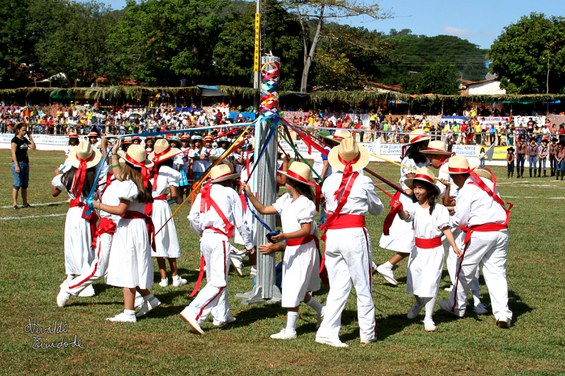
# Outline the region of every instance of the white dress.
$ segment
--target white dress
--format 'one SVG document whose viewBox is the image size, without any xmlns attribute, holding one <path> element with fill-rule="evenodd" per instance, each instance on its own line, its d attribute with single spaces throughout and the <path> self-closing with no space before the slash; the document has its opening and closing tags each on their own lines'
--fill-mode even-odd
<svg viewBox="0 0 565 376">
<path fill-rule="evenodd" d="M 156 257 L 175 258 L 180 258 L 180 248 L 174 220 L 171 218 L 172 214 L 167 199 L 158 199 L 153 202 L 152 220 L 156 231 L 155 240 L 156 252 L 152 252 L 152 256 Z M 158 175 L 156 187 L 151 196 L 156 197 L 168 194 L 170 186 L 177 186 L 181 179 L 181 173 L 167 166 L 160 166 Z M 167 223 L 165 227 L 161 228 L 168 219 L 170 219 Z"/>
<path fill-rule="evenodd" d="M 94 257 L 94 251 L 92 248 L 92 237 L 90 223 L 82 217 L 84 206 L 77 206 L 68 208 L 65 222 L 64 239 L 65 272 L 68 275 L 81 275 L 83 268 L 87 268 Z M 63 175 L 59 174 L 54 177 L 51 182 L 52 186 L 63 192 L 67 188 L 62 184 L 61 179 Z M 75 198 L 73 194 L 68 192 L 71 202 Z"/>
<path fill-rule="evenodd" d="M 145 219 L 141 218 L 132 219 L 124 218 L 120 218 L 113 238 L 107 274 L 107 284 L 119 287 L 149 289 L 153 282 L 153 264 L 151 256 L 151 247 L 147 231 Z M 116 190 L 119 199 L 130 201 L 128 211 L 133 211 L 144 213 L 145 204 L 137 201 L 138 192 L 138 188 L 132 181 L 126 180 L 112 183 L 117 185 Z"/>
<path fill-rule="evenodd" d="M 379 243 L 379 247 L 401 253 L 411 253 L 415 247 L 414 242 L 414 231 L 411 223 L 404 221 L 397 216 L 395 216 L 389 231 L 389 235 L 382 234 Z M 422 163 L 417 163 L 411 158 L 405 157 L 402 162 L 402 165 L 412 168 L 413 170 L 403 167 L 400 170 L 401 175 L 400 180 L 400 184 L 403 189 L 408 189 L 404 182 L 408 174 L 416 172 L 414 170 L 422 167 L 426 167 L 429 163 L 429 161 Z M 399 199 L 405 210 L 407 210 L 414 205 L 411 199 L 404 194 L 400 194 Z"/>
<path fill-rule="evenodd" d="M 287 308 L 298 307 L 303 300 L 305 295 L 308 291 L 317 291 L 320 287 L 320 279 L 318 274 L 320 265 L 320 260 L 317 248 L 314 240 L 305 244 L 294 246 L 287 245 L 284 253 L 283 262 L 282 295 L 281 306 Z M 302 223 L 312 223 L 311 234 L 314 234 L 315 228 L 314 216 L 316 215 L 315 204 L 305 196 L 301 196 L 293 202 L 292 197 L 289 193 L 285 193 L 272 205 L 281 216 L 282 228 L 284 233 L 294 232 L 300 230 Z"/>
<path fill-rule="evenodd" d="M 443 244 L 441 242 L 440 245 L 434 248 L 423 248 L 415 247 L 410 256 L 407 269 L 407 293 L 422 297 L 435 297 L 438 290 L 442 272 L 444 252 Z M 433 213 L 430 216 L 429 208 L 423 208 L 417 204 L 410 210 L 406 210 L 410 213 L 407 221 L 413 222 L 415 237 L 427 239 L 436 238 L 440 238 L 443 234 L 442 229 L 450 226 L 450 218 L 448 210 L 445 206 L 436 203 Z"/>
</svg>

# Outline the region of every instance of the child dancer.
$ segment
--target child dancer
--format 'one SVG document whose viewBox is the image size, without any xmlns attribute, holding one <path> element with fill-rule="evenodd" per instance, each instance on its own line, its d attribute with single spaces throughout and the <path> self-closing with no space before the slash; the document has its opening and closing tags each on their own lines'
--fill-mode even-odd
<svg viewBox="0 0 565 376">
<path fill-rule="evenodd" d="M 143 146 L 134 144 L 128 148 L 127 154 L 120 150 L 117 155 L 112 155 L 112 165 L 119 164 L 118 155 L 126 162 L 121 166 L 120 181 L 116 181 L 116 195 L 119 200 L 119 205 L 108 205 L 98 201 L 93 201 L 93 207 L 121 217 L 117 225 L 113 239 L 110 254 L 107 277 L 107 284 L 123 288 L 124 304 L 124 311 L 116 316 L 106 319 L 115 322 L 136 322 L 136 317 L 142 317 L 159 305 L 160 301 L 151 294 L 149 289 L 153 282 L 153 263 L 151 257 L 151 248 L 148 227 L 151 223 L 151 219 L 145 215 L 145 204 L 151 201 L 151 185 L 149 181 L 149 169 L 153 166 L 152 162 L 146 159 L 146 152 Z M 144 302 L 137 314 L 134 310 L 134 303 L 136 290 L 143 296 Z"/>
<path fill-rule="evenodd" d="M 87 268 L 95 256 L 91 246 L 93 233 L 96 223 L 96 216 L 86 219 L 83 215 L 86 209 L 84 201 L 89 194 L 95 180 L 96 168 L 102 157 L 98 151 L 87 140 L 83 140 L 69 152 L 68 162 L 72 167 L 63 174 L 57 174 L 52 181 L 52 194 L 55 198 L 63 191 L 67 191 L 70 198 L 70 206 L 66 216 L 64 238 L 65 269 L 68 281 L 81 274 L 83 267 Z M 90 285 L 91 291 L 81 296 L 94 296 L 94 291 Z"/>
<path fill-rule="evenodd" d="M 179 315 L 189 326 L 191 331 L 198 334 L 205 334 L 200 326 L 211 312 L 214 317 L 214 325 L 219 326 L 235 321 L 234 317 L 229 314 L 229 303 L 226 290 L 229 266 L 228 252 L 230 251 L 229 238 L 233 236 L 233 230 L 235 226 L 242 236 L 247 250 L 252 251 L 253 245 L 249 229 L 242 216 L 242 208 L 240 199 L 236 191 L 231 187 L 233 180 L 238 178 L 239 174 L 234 174 L 229 166 L 223 163 L 213 167 L 210 171 L 211 181 L 205 184 L 193 203 L 188 218 L 192 229 L 202 237 L 200 243 L 200 250 L 206 265 L 206 274 L 207 284 L 198 294 L 192 302 Z"/>
<path fill-rule="evenodd" d="M 442 272 L 444 251 L 441 236 L 445 235 L 454 252 L 460 256 L 461 252 L 455 243 L 450 227 L 450 220 L 449 213 L 446 207 L 435 202 L 436 198 L 440 195 L 440 190 L 435 183 L 435 176 L 429 168 L 420 168 L 413 178 L 406 179 L 405 183 L 413 192 L 413 198 L 417 205 L 412 206 L 406 211 L 402 210 L 399 214 L 401 219 L 413 223 L 415 235 L 415 248 L 410 255 L 407 273 L 407 293 L 415 295 L 416 301 L 406 316 L 410 319 L 416 318 L 422 307 L 425 307 L 424 327 L 426 331 L 434 331 L 436 327 L 432 317 Z M 393 205 L 402 205 L 398 200 Z"/>
<path fill-rule="evenodd" d="M 155 144 L 153 153 L 149 154 L 148 159 L 152 161 L 155 165 L 152 183 L 152 192 L 153 200 L 151 213 L 151 217 L 156 230 L 155 241 L 156 253 L 152 254 L 157 258 L 161 279 L 159 284 L 162 288 L 168 286 L 168 281 L 166 269 L 165 258 L 168 258 L 172 276 L 172 286 L 177 287 L 186 284 L 187 280 L 180 277 L 177 273 L 177 260 L 180 256 L 180 248 L 174 220 L 171 218 L 172 214 L 167 199 L 168 192 L 170 191 L 172 199 L 179 204 L 180 198 L 178 191 L 178 184 L 181 178 L 181 174 L 176 170 L 172 168 L 173 162 L 172 158 L 179 154 L 182 150 L 175 148 L 171 148 L 166 139 L 158 139 Z M 161 230 L 161 228 L 166 221 L 167 223 Z"/>
<path fill-rule="evenodd" d="M 507 174 L 508 174 L 507 178 L 509 179 L 513 177 L 514 171 L 515 162 L 514 149 L 513 147 L 509 147 L 507 150 L 507 154 L 506 158 L 507 164 Z"/>
<path fill-rule="evenodd" d="M 303 301 L 316 311 L 319 324 L 322 316 L 322 307 L 310 293 L 320 289 L 320 279 L 318 275 L 320 261 L 315 239 L 315 231 L 314 218 L 316 210 L 310 186 L 315 185 L 311 180 L 311 169 L 303 162 L 293 162 L 287 172 L 279 172 L 287 176 L 285 185 L 287 192 L 280 197 L 275 203 L 269 206 L 265 206 L 253 195 L 249 186 L 243 182 L 242 185 L 255 209 L 262 214 L 280 214 L 283 232 L 272 237 L 273 242 L 287 241 L 283 259 L 282 298 L 281 305 L 288 310 L 286 327 L 277 333 L 270 336 L 274 339 L 296 339 L 296 324 L 300 302 Z"/>
</svg>

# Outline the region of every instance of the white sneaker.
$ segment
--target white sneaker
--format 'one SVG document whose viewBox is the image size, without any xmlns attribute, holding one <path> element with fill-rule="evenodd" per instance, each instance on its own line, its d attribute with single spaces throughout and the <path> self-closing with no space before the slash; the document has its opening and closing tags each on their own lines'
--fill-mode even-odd
<svg viewBox="0 0 565 376">
<path fill-rule="evenodd" d="M 444 291 L 451 292 L 453 289 L 453 285 L 449 285 L 449 286 L 444 288 Z"/>
<path fill-rule="evenodd" d="M 509 318 L 500 318 L 502 319 L 497 319 L 496 324 L 499 328 L 503 328 L 506 329 L 510 328 L 512 320 Z"/>
<path fill-rule="evenodd" d="M 232 264 L 236 272 L 240 277 L 244 275 L 242 270 L 245 253 L 244 253 L 240 251 L 236 248 L 232 246 L 231 248 L 230 257 L 231 264 Z"/>
<path fill-rule="evenodd" d="M 363 345 L 369 345 L 377 341 L 377 338 L 361 338 L 360 340 L 360 344 Z"/>
<path fill-rule="evenodd" d="M 335 347 L 341 348 L 345 348 L 349 347 L 347 344 L 342 342 L 338 339 L 330 338 L 326 337 L 316 336 L 315 342 L 328 345 Z"/>
<path fill-rule="evenodd" d="M 424 327 L 425 331 L 430 332 L 435 331 L 436 329 L 436 327 L 435 323 L 431 320 L 424 320 Z"/>
<path fill-rule="evenodd" d="M 464 317 L 465 311 L 463 311 L 456 309 L 452 310 L 452 307 L 448 300 L 442 300 L 439 300 L 439 304 L 442 310 L 456 317 L 460 318 Z"/>
<path fill-rule="evenodd" d="M 168 280 L 168 278 L 164 278 L 166 279 L 161 279 L 160 283 L 159 281 L 159 286 L 163 287 L 167 287 L 169 283 Z"/>
<path fill-rule="evenodd" d="M 195 318 L 189 315 L 188 310 L 186 307 L 179 315 L 182 320 L 186 322 L 189 326 L 191 331 L 194 333 L 202 335 L 204 334 L 204 332 Z"/>
<path fill-rule="evenodd" d="M 422 308 L 422 306 L 417 303 L 414 303 L 410 310 L 408 311 L 407 316 L 408 319 L 412 319 L 416 318 L 419 314 Z"/>
<path fill-rule="evenodd" d="M 379 274 L 389 283 L 395 286 L 399 284 L 398 283 L 397 281 L 394 277 L 393 271 L 392 269 L 385 266 L 385 264 L 381 264 L 376 269 Z"/>
<path fill-rule="evenodd" d="M 270 336 L 270 338 L 275 339 L 287 340 L 294 339 L 297 337 L 296 331 L 288 332 L 287 333 L 286 329 L 282 329 L 281 331 L 277 333 Z"/>
<path fill-rule="evenodd" d="M 136 316 L 133 314 L 127 314 L 124 312 L 121 313 L 113 317 L 105 319 L 108 321 L 115 322 L 128 322 L 135 323 L 136 321 Z"/>
<path fill-rule="evenodd" d="M 251 266 L 250 271 L 250 275 L 251 277 L 255 277 L 257 274 L 257 270 L 255 266 Z"/>
<path fill-rule="evenodd" d="M 236 318 L 232 316 L 227 316 L 226 320 L 225 321 L 213 319 L 213 325 L 219 327 L 221 327 L 227 324 L 228 324 L 232 323 L 236 321 Z"/>
<path fill-rule="evenodd" d="M 172 277 L 172 284 L 174 287 L 178 287 L 187 284 L 187 280 L 181 277 L 179 276 L 181 275 L 176 275 Z M 168 279 L 167 282 L 168 284 Z M 163 287 L 165 287 L 164 285 Z"/>
<path fill-rule="evenodd" d="M 474 306 L 474 312 L 479 315 L 484 315 L 488 314 L 488 308 L 482 303 L 480 303 Z"/>
<path fill-rule="evenodd" d="M 144 300 L 144 301 L 140 309 L 135 315 L 138 318 L 145 316 L 146 314 L 152 310 L 160 305 L 162 303 L 155 297 L 154 297 L 150 300 Z"/>
<path fill-rule="evenodd" d="M 57 296 L 57 306 L 60 307 L 64 307 L 67 303 L 70 298 L 71 294 L 67 292 L 65 288 L 63 287 L 62 286 Z"/>
<path fill-rule="evenodd" d="M 95 291 L 92 284 L 91 284 L 83 290 L 77 295 L 80 297 L 91 297 L 95 296 Z"/>
</svg>

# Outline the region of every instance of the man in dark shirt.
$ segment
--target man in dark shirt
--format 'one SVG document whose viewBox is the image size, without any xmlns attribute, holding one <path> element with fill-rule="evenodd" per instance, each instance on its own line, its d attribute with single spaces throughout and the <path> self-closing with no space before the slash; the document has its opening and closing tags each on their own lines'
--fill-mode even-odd
<svg viewBox="0 0 565 376">
<path fill-rule="evenodd" d="M 23 123 L 18 123 L 14 128 L 15 136 L 11 141 L 11 152 L 12 164 L 11 168 L 14 181 L 12 189 L 13 209 L 19 209 L 17 202 L 18 193 L 21 187 L 22 192 L 23 208 L 31 207 L 30 206 L 27 199 L 27 191 L 29 179 L 29 159 L 27 153 L 28 149 L 35 150 L 36 146 L 31 133 L 27 129 L 27 125 Z M 29 139 L 25 137 L 27 133 Z"/>
<path fill-rule="evenodd" d="M 523 177 L 524 168 L 525 162 L 525 157 L 527 150 L 527 145 L 524 140 L 524 136 L 520 135 L 517 142 L 516 143 L 516 164 L 517 178 Z"/>
</svg>

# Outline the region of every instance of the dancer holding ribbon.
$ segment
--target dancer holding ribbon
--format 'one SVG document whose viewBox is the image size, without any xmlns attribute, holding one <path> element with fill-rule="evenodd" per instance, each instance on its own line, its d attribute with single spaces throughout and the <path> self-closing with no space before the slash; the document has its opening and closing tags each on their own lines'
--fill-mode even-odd
<svg viewBox="0 0 565 376">
<path fill-rule="evenodd" d="M 249 199 L 257 211 L 262 214 L 280 214 L 283 232 L 271 237 L 273 243 L 286 242 L 286 247 L 284 251 L 282 277 L 282 297 L 281 306 L 287 308 L 287 322 L 286 327 L 276 334 L 271 335 L 271 338 L 284 340 L 296 338 L 296 322 L 298 318 L 299 305 L 302 301 L 315 310 L 319 325 L 322 315 L 322 306 L 310 293 L 320 289 L 320 278 L 318 274 L 320 267 L 320 260 L 316 237 L 314 217 L 316 212 L 315 198 L 310 187 L 318 185 L 311 180 L 311 168 L 303 162 L 293 162 L 287 171 L 278 171 L 287 177 L 285 187 L 287 192 L 278 199 L 272 205 L 266 206 L 259 201 L 253 194 L 250 187 L 245 183 L 241 183 Z M 271 253 L 271 248 L 266 248 L 263 253 Z"/>
<path fill-rule="evenodd" d="M 360 330 L 360 340 L 362 344 L 368 344 L 376 340 L 376 330 L 375 309 L 372 294 L 371 263 L 371 243 L 365 224 L 365 216 L 367 212 L 378 216 L 384 208 L 376 193 L 373 181 L 359 172 L 369 163 L 369 152 L 363 147 L 357 144 L 351 136 L 342 140 L 339 146 L 333 148 L 328 157 L 333 172 L 325 181 L 322 187 L 322 192 L 326 200 L 327 222 L 320 228 L 327 231 L 322 238 L 325 242 L 325 265 L 327 269 L 330 287 L 324 312 L 323 320 L 316 334 L 316 342 L 336 347 L 349 347 L 339 340 L 339 332 L 341 325 L 341 316 L 352 286 L 356 288 L 358 319 Z"/>
</svg>

